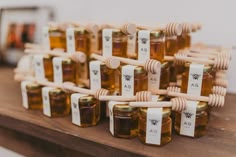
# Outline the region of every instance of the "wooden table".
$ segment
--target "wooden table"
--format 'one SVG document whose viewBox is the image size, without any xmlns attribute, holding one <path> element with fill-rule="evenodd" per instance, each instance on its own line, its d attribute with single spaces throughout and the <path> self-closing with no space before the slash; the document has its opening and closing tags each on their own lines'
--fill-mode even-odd
<svg viewBox="0 0 236 157">
<path fill-rule="evenodd" d="M 197 156 L 195 157 L 204 156 L 212 156 L 217 157 L 236 156 L 236 103 L 236 96 L 227 94 L 225 108 L 215 109 L 212 112 L 208 128 L 208 134 L 204 137 L 198 139 L 194 139 L 173 134 L 173 138 L 172 142 L 162 147 L 156 147 L 144 145 L 136 138 L 131 140 L 115 138 L 109 133 L 108 124 L 108 120 L 102 120 L 97 126 L 88 128 L 79 128 L 71 123 L 71 117 L 59 118 L 50 118 L 46 117 L 39 111 L 35 111 L 25 110 L 21 105 L 21 96 L 19 83 L 13 82 L 13 73 L 11 68 L 1 67 L 0 72 L 0 126 L 6 128 L 17 131 L 36 138 L 52 143 L 73 151 L 80 152 L 85 155 L 94 156 L 115 156 L 119 157 L 134 156 L 175 156 L 182 157 Z"/>
</svg>

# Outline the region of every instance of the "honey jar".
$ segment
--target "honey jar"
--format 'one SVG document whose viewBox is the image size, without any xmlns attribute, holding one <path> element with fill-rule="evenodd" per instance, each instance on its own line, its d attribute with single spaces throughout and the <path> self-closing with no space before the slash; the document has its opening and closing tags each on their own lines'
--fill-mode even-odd
<svg viewBox="0 0 236 157">
<path fill-rule="evenodd" d="M 54 78 L 54 82 L 62 83 L 63 82 L 72 82 L 76 83 L 76 63 L 74 62 L 70 59 L 63 58 L 59 57 L 54 57 L 53 60 L 53 68 Z"/>
<path fill-rule="evenodd" d="M 43 106 L 43 112 L 46 116 L 53 117 L 60 117 L 69 115 L 70 111 L 70 93 L 67 93 L 61 89 L 57 88 L 48 87 L 44 87 L 42 88 Z"/>
<path fill-rule="evenodd" d="M 178 51 L 178 47 L 177 36 L 166 36 L 165 47 L 165 55 L 170 56 L 174 56 L 174 53 L 175 55 Z"/>
<path fill-rule="evenodd" d="M 42 91 L 41 93 L 42 86 L 41 86 L 38 84 L 33 82 L 27 81 L 22 81 L 21 84 L 22 99 L 23 105 L 26 109 L 41 110 L 42 108 Z"/>
<path fill-rule="evenodd" d="M 179 50 L 186 49 L 184 48 L 189 48 L 191 45 L 191 37 L 189 33 L 182 33 L 181 35 L 177 37 L 178 49 Z"/>
<path fill-rule="evenodd" d="M 48 81 L 52 81 L 53 79 L 53 72 L 52 57 L 51 57 L 48 55 L 34 55 L 33 58 L 34 67 L 35 75 L 36 79 L 47 79 Z"/>
<path fill-rule="evenodd" d="M 111 134 L 115 137 L 124 138 L 132 138 L 137 136 L 138 130 L 138 108 L 133 107 L 129 106 L 127 102 L 118 102 L 110 101 L 108 105 L 109 107 L 109 113 L 110 121 L 109 125 Z"/>
<path fill-rule="evenodd" d="M 171 109 L 169 108 L 140 108 L 139 121 L 139 131 L 138 136 L 140 141 L 146 144 L 160 146 L 166 144 L 170 142 L 172 138 L 171 139 L 172 131 L 172 124 L 170 116 L 171 112 Z"/>
<path fill-rule="evenodd" d="M 176 112 L 175 121 L 175 130 L 178 134 L 186 136 L 195 137 L 201 137 L 205 135 L 206 133 L 206 128 L 208 121 L 208 115 L 207 111 L 208 107 L 206 102 L 198 102 L 188 101 L 186 110 L 185 110 L 181 112 Z"/>
<path fill-rule="evenodd" d="M 81 127 L 87 127 L 96 125 L 99 122 L 100 118 L 100 102 L 93 96 L 76 93 L 73 93 L 71 96 L 71 100 L 72 118 L 72 123 Z"/>
<path fill-rule="evenodd" d="M 90 61 L 90 68 L 89 66 L 90 72 L 90 89 L 95 90 L 102 88 L 106 89 L 110 91 L 110 93 L 113 93 L 115 89 L 115 79 L 116 75 L 115 74 L 115 70 L 113 69 L 108 68 L 105 63 L 104 63 L 100 61 Z"/>
<path fill-rule="evenodd" d="M 137 39 L 137 33 L 135 33 L 131 35 L 127 35 L 127 58 L 133 59 L 137 59 L 138 57 L 137 48 L 138 50 L 137 41 L 136 43 Z"/>
<path fill-rule="evenodd" d="M 198 95 L 207 96 L 212 93 L 213 81 L 213 77 L 211 74 L 212 69 L 211 66 L 199 64 L 191 63 L 193 64 L 187 63 L 185 65 L 185 71 L 182 75 L 182 79 L 181 92 L 185 93 Z"/>
<path fill-rule="evenodd" d="M 143 67 L 137 66 L 127 65 L 125 65 L 121 67 L 120 80 L 121 84 L 120 87 L 120 91 L 121 95 L 130 96 L 132 96 L 136 94 L 136 92 L 143 91 L 147 90 L 148 86 L 148 80 L 147 73 L 144 69 Z"/>
<path fill-rule="evenodd" d="M 50 49 L 60 48 L 66 50 L 66 34 L 65 30 L 61 27 L 58 26 L 60 25 L 51 25 L 50 27 L 49 25 L 48 32 L 50 47 Z"/>
<path fill-rule="evenodd" d="M 165 36 L 164 31 L 161 30 L 157 31 L 144 30 L 140 30 L 139 32 L 138 30 L 138 60 L 143 61 L 145 61 L 149 59 L 154 59 L 159 61 L 162 62 L 164 61 L 165 51 Z"/>
<path fill-rule="evenodd" d="M 126 57 L 127 45 L 127 37 L 121 30 L 117 29 L 103 29 L 102 34 L 102 46 L 103 56 L 107 57 L 111 56 Z"/>
</svg>

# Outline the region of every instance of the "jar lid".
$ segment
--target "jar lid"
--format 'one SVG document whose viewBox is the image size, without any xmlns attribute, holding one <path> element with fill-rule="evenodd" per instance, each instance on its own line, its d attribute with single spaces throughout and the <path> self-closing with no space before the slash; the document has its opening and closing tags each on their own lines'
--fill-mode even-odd
<svg viewBox="0 0 236 157">
<path fill-rule="evenodd" d="M 29 89 L 37 89 L 42 87 L 42 86 L 34 82 L 29 82 L 28 84 L 27 82 L 26 88 Z"/>
<path fill-rule="evenodd" d="M 208 105 L 208 103 L 206 102 L 199 102 L 197 106 L 197 111 L 203 111 L 207 109 Z"/>
<path fill-rule="evenodd" d="M 112 35 L 124 35 L 124 33 L 119 29 L 112 29 Z"/>
<path fill-rule="evenodd" d="M 115 103 L 113 110 L 115 111 L 126 112 L 130 112 L 138 110 L 138 108 L 136 107 L 132 107 L 127 104 L 129 103 L 125 104 L 119 104 L 119 101 L 116 105 Z"/>
<path fill-rule="evenodd" d="M 49 93 L 50 94 L 54 95 L 55 94 L 65 94 L 65 93 L 62 89 L 58 88 L 54 88 L 50 90 Z"/>
<path fill-rule="evenodd" d="M 74 29 L 77 35 L 78 34 L 88 34 L 88 31 L 83 27 L 78 27 L 74 28 Z"/>
<path fill-rule="evenodd" d="M 171 112 L 171 108 L 167 107 L 166 107 L 164 108 L 163 109 L 162 116 L 165 117 L 166 117 L 170 116 Z M 146 116 L 147 114 L 147 108 L 140 108 L 140 111 L 141 115 Z"/>
<path fill-rule="evenodd" d="M 93 96 L 89 95 L 85 96 L 80 97 L 79 102 L 80 102 L 82 106 L 90 106 L 94 105 L 94 103 L 96 100 L 97 99 Z"/>
<path fill-rule="evenodd" d="M 208 65 L 204 65 L 204 67 L 203 71 L 206 72 L 210 72 L 208 71 L 212 70 L 212 66 Z M 187 68 L 189 67 L 191 63 L 187 62 L 187 64 L 186 62 L 184 66 Z"/>
<path fill-rule="evenodd" d="M 150 37 L 160 37 L 164 36 L 164 31 L 163 30 L 160 30 L 156 31 L 151 31 L 150 33 Z"/>
<path fill-rule="evenodd" d="M 169 66 L 169 63 L 167 62 L 165 62 L 161 64 L 161 68 L 165 68 Z"/>
<path fill-rule="evenodd" d="M 68 58 L 63 58 L 62 63 L 65 64 L 70 64 L 75 62 Z"/>
<path fill-rule="evenodd" d="M 146 72 L 142 66 L 136 66 L 134 70 L 135 75 L 136 74 L 140 74 Z"/>
</svg>

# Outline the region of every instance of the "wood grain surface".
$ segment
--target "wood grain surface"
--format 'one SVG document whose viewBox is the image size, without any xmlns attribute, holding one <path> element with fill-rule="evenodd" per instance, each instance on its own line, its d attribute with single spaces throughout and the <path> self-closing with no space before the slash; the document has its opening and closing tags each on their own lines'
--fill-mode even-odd
<svg viewBox="0 0 236 157">
<path fill-rule="evenodd" d="M 93 156 L 100 156 L 104 157 L 109 156 L 121 157 L 132 156 L 173 156 L 184 157 L 197 156 L 195 157 L 204 156 L 224 157 L 231 156 L 229 157 L 236 156 L 236 96 L 232 95 L 227 95 L 226 99 L 226 103 L 224 108 L 215 109 L 212 111 L 210 121 L 207 129 L 208 131 L 207 135 L 198 139 L 194 139 L 177 135 L 173 132 L 173 138 L 172 142 L 162 147 L 147 146 L 141 143 L 137 138 L 133 139 L 121 139 L 112 137 L 109 131 L 108 124 L 108 120 L 102 120 L 97 126 L 88 128 L 79 128 L 71 123 L 71 116 L 60 118 L 50 118 L 46 117 L 39 111 L 32 111 L 24 109 L 21 104 L 20 84 L 13 81 L 13 73 L 11 68 L 1 67 L 0 72 L 0 126 L 20 132 L 24 134 L 50 142 L 72 150 Z"/>
</svg>

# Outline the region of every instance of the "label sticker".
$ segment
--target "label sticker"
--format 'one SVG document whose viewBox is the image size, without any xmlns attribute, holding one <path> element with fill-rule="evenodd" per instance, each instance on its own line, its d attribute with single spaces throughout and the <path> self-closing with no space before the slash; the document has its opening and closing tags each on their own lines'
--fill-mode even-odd
<svg viewBox="0 0 236 157">
<path fill-rule="evenodd" d="M 44 87 L 42 88 L 42 92 L 43 106 L 43 113 L 48 116 L 51 117 L 51 110 L 50 99 L 49 94 L 50 90 L 54 89 L 51 87 Z"/>
<path fill-rule="evenodd" d="M 44 26 L 42 29 L 42 42 L 44 49 L 49 50 L 50 50 L 50 46 L 49 31 L 49 27 L 48 26 Z"/>
<path fill-rule="evenodd" d="M 71 95 L 71 101 L 72 117 L 72 123 L 77 125 L 80 126 L 81 126 L 80 110 L 79 99 L 81 98 L 79 97 L 88 96 L 84 94 L 75 93 Z"/>
<path fill-rule="evenodd" d="M 102 40 L 103 44 L 103 47 L 102 52 L 103 50 L 103 55 L 104 57 L 108 57 L 112 56 L 112 29 L 103 29 L 102 33 L 102 37 L 103 41 Z"/>
<path fill-rule="evenodd" d="M 101 64 L 101 61 L 90 61 L 89 65 L 90 73 L 90 89 L 92 90 L 96 90 L 101 88 L 101 72 L 100 68 Z"/>
<path fill-rule="evenodd" d="M 123 66 L 122 69 L 121 77 L 122 77 L 121 81 L 123 82 L 121 82 L 122 86 L 122 90 L 121 95 L 130 96 L 134 96 L 135 92 L 134 94 L 134 70 L 136 67 L 137 66 L 129 65 L 125 65 L 127 66 Z"/>
<path fill-rule="evenodd" d="M 189 68 L 189 74 L 188 85 L 187 92 L 188 94 L 199 95 L 200 97 L 201 93 L 202 83 L 203 77 L 203 73 L 204 65 L 202 64 L 198 64 L 192 63 Z"/>
<path fill-rule="evenodd" d="M 161 137 L 162 121 L 162 115 L 163 109 L 161 108 L 148 108 L 147 111 L 146 132 L 146 143 L 160 145 L 161 141 Z"/>
<path fill-rule="evenodd" d="M 135 56 L 136 54 L 136 50 L 135 52 L 136 48 L 136 32 L 135 34 L 129 35 L 128 34 L 127 47 L 127 55 L 130 56 Z"/>
<path fill-rule="evenodd" d="M 35 55 L 33 56 L 33 60 L 35 75 L 36 79 L 45 79 L 44 63 L 43 61 L 44 57 L 43 55 Z"/>
<path fill-rule="evenodd" d="M 197 106 L 198 102 L 196 101 L 187 101 L 186 104 L 186 108 L 183 112 L 182 110 L 181 116 L 180 133 L 182 135 L 190 136 L 193 137 L 195 132 L 195 126 L 196 114 Z"/>
<path fill-rule="evenodd" d="M 53 68 L 54 78 L 54 82 L 61 83 L 63 83 L 63 77 L 62 66 L 62 62 L 63 58 L 58 57 L 54 57 L 53 60 Z"/>
<path fill-rule="evenodd" d="M 152 31 L 148 30 L 142 30 L 138 31 L 138 60 L 141 61 L 145 61 L 149 59 L 150 59 L 150 32 Z"/>
<path fill-rule="evenodd" d="M 148 72 L 148 90 L 152 92 L 153 92 L 158 89 L 159 89 L 160 85 L 160 79 L 161 71 L 161 67 L 157 70 L 160 71 L 154 74 L 150 72 Z"/>
<path fill-rule="evenodd" d="M 72 53 L 76 52 L 75 41 L 75 39 L 74 28 L 70 27 L 71 28 L 67 28 L 66 33 L 66 37 L 67 51 L 68 53 Z"/>
<path fill-rule="evenodd" d="M 28 81 L 22 81 L 21 84 L 22 100 L 22 103 L 24 108 L 28 109 L 29 108 L 28 99 L 27 91 L 26 87 L 28 83 L 31 83 Z"/>
</svg>

